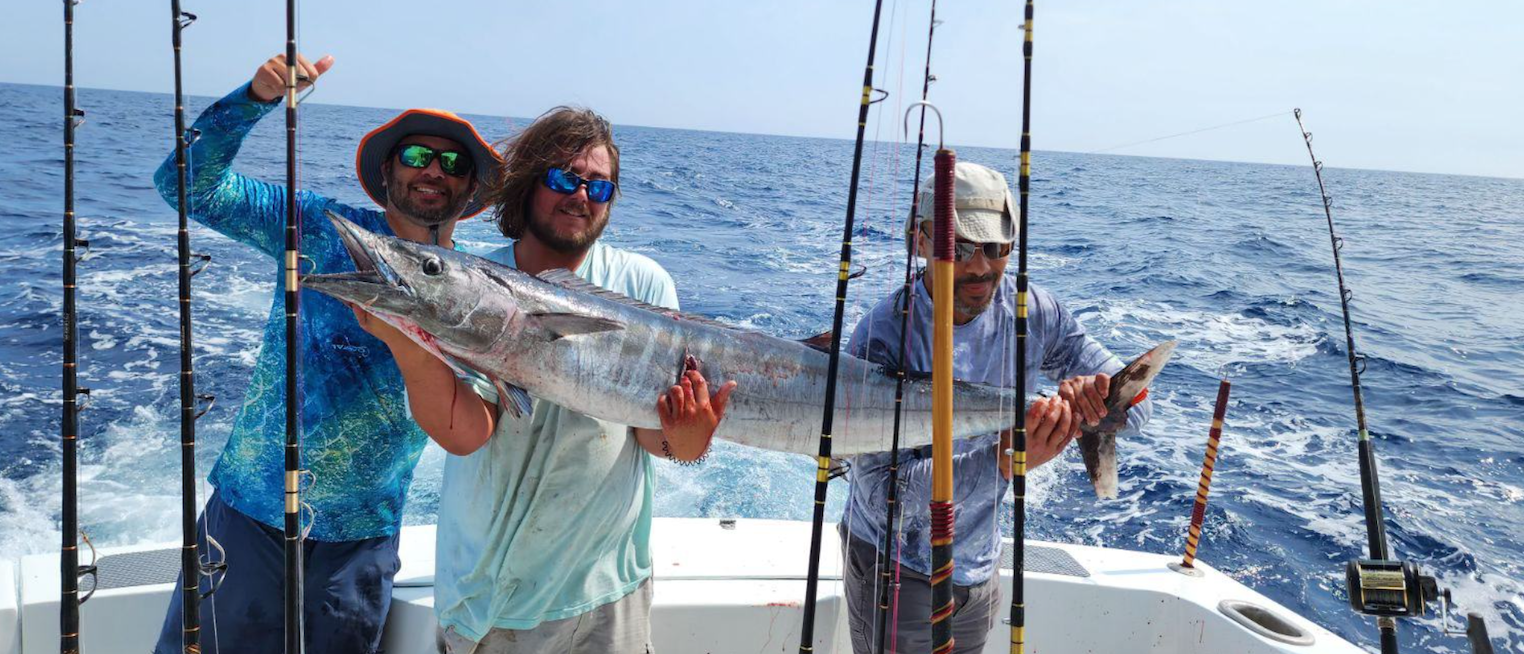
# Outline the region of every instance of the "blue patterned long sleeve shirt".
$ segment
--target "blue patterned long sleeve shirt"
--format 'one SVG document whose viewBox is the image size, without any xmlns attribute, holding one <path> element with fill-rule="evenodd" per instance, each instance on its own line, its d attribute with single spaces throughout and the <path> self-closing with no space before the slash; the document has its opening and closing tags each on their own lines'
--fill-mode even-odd
<svg viewBox="0 0 1524 654">
<path fill-rule="evenodd" d="M 953 458 L 955 538 L 953 583 L 968 586 L 984 583 L 994 575 L 1000 554 L 997 511 L 1010 486 L 999 471 L 999 433 L 955 441 Z M 1085 329 L 1046 291 L 1034 283 L 1030 287 L 1027 351 L 1027 390 L 1037 390 L 1039 373 L 1054 381 L 1103 372 L 1113 375 L 1124 367 L 1120 360 L 1085 333 Z M 967 324 L 954 326 L 954 377 L 961 380 L 1008 387 L 1015 386 L 1015 277 L 1004 275 L 989 308 Z M 901 564 L 923 575 L 930 576 L 930 503 L 932 472 L 931 447 L 900 450 L 898 539 Z M 842 521 L 852 537 L 881 548 L 885 531 L 890 452 L 859 455 L 852 460 L 849 496 Z M 848 347 L 852 355 L 899 369 L 901 320 L 897 293 L 879 303 L 856 326 Z M 915 371 L 932 370 L 932 301 L 922 282 L 914 283 L 904 369 Z M 1137 431 L 1151 414 L 1152 402 L 1147 400 L 1129 409 L 1127 432 Z"/>
<path fill-rule="evenodd" d="M 350 309 L 332 298 L 304 290 L 300 293 L 301 462 L 315 479 L 301 497 L 313 510 L 310 538 L 332 542 L 388 536 L 399 531 L 407 491 L 427 437 L 406 412 L 404 382 L 388 348 L 359 327 Z M 188 208 L 192 219 L 236 241 L 253 247 L 270 258 L 269 280 L 281 290 L 287 187 L 247 177 L 230 169 L 245 137 L 260 119 L 281 104 L 250 100 L 247 84 L 207 108 L 193 124 L 201 133 L 189 151 Z M 276 292 L 250 382 L 227 443 L 208 479 L 229 506 L 265 524 L 278 528 L 283 524 L 283 455 L 285 436 L 285 322 L 283 293 Z M 301 213 L 301 246 L 305 272 L 340 272 L 355 268 L 323 211 L 332 211 L 376 233 L 393 234 L 380 211 L 347 206 L 308 191 L 298 191 L 296 203 Z M 157 188 L 172 207 L 177 203 L 176 161 L 173 152 L 154 176 Z"/>
</svg>

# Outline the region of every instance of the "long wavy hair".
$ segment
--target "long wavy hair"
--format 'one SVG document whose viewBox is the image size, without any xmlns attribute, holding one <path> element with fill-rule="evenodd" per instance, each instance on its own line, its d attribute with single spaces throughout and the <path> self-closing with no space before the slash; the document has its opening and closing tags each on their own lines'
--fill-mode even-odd
<svg viewBox="0 0 1524 654">
<path fill-rule="evenodd" d="M 610 156 L 617 199 L 620 164 L 619 150 L 614 142 L 610 123 L 594 111 L 580 107 L 558 106 L 543 114 L 524 130 L 500 145 L 504 164 L 500 167 L 493 183 L 487 190 L 486 201 L 493 209 L 492 215 L 500 231 L 508 238 L 519 239 L 524 234 L 532 195 L 549 168 L 565 166 L 580 154 L 599 145 L 606 147 Z"/>
</svg>

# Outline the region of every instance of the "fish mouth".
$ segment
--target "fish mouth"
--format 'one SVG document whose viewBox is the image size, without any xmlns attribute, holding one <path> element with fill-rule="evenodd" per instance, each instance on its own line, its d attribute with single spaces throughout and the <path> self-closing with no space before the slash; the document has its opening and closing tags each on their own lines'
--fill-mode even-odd
<svg viewBox="0 0 1524 654">
<path fill-rule="evenodd" d="M 379 241 L 374 235 L 330 210 L 325 210 L 326 216 L 334 226 L 344 247 L 354 263 L 355 271 L 335 273 L 300 275 L 301 285 L 343 301 L 361 305 L 369 311 L 377 302 L 386 298 L 395 298 L 398 293 L 412 297 L 413 291 L 387 262 L 376 246 Z"/>
</svg>

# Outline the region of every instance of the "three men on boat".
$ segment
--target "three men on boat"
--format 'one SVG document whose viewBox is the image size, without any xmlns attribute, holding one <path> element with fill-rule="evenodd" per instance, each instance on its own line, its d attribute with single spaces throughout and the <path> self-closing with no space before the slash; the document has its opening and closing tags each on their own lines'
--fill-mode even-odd
<svg viewBox="0 0 1524 654">
<path fill-rule="evenodd" d="M 378 649 L 391 598 L 391 582 L 400 565 L 397 549 L 404 503 L 413 472 L 428 437 L 407 413 L 403 379 L 384 344 L 362 330 L 348 307 L 319 293 L 302 292 L 300 319 L 302 462 L 311 477 L 301 495 L 308 531 L 304 549 L 306 649 L 314 652 L 367 654 Z M 252 378 L 228 440 L 208 480 L 214 488 L 198 524 L 203 552 L 213 540 L 226 553 L 227 577 L 203 611 L 220 636 L 201 640 L 204 652 L 274 652 L 283 649 L 283 458 L 285 434 L 285 320 L 279 296 L 272 304 Z M 452 247 L 455 222 L 484 210 L 482 192 L 497 168 L 497 156 L 469 122 L 445 111 L 414 108 L 367 134 L 358 147 L 356 172 L 366 193 L 383 211 L 349 206 L 307 189 L 298 193 L 305 271 L 351 271 L 353 266 L 324 212 L 332 211 L 377 232 Z M 277 106 L 285 90 L 285 57 L 279 55 L 261 65 L 250 81 L 204 110 L 193 125 L 201 134 L 189 149 L 188 207 L 191 218 L 268 256 L 278 285 L 287 215 L 286 187 L 238 174 L 231 165 L 250 130 Z M 155 650 L 161 654 L 182 651 L 181 593 L 174 595 Z M 177 201 L 176 160 L 172 153 L 154 177 L 159 191 L 172 206 Z M 312 63 L 303 57 L 298 60 L 308 87 L 334 65 L 331 56 Z"/>
<path fill-rule="evenodd" d="M 932 470 L 931 447 L 899 451 L 897 514 L 890 571 L 878 569 L 887 523 L 891 452 L 863 454 L 852 460 L 848 501 L 839 527 L 843 545 L 845 586 L 853 648 L 857 654 L 875 652 L 883 581 L 897 579 L 898 592 L 889 594 L 898 619 L 885 651 L 931 651 L 930 512 Z M 1004 274 L 1017 234 L 1015 210 L 1005 176 L 982 165 L 960 161 L 955 166 L 954 378 L 1006 387 L 1015 386 L 1016 280 Z M 1033 283 L 1029 295 L 1027 388 L 1036 388 L 1040 372 L 1059 385 L 1059 395 L 1031 401 L 1026 414 L 1028 468 L 1036 468 L 1062 452 L 1079 433 L 1081 423 L 1097 424 L 1104 415 L 1110 375 L 1122 369 L 1123 363 L 1092 338 L 1050 292 Z M 999 612 L 998 568 L 1001 544 L 997 514 L 1011 475 L 1010 431 L 955 441 L 953 459 L 957 536 L 953 546 L 955 612 L 952 623 L 957 652 L 981 652 Z M 853 355 L 902 370 L 929 371 L 932 366 L 932 268 L 928 268 L 907 294 L 902 290 L 881 301 L 857 324 L 848 348 Z M 907 225 L 907 244 L 917 255 L 931 259 L 932 179 L 918 191 L 919 206 Z M 1138 429 L 1152 413 L 1147 400 L 1128 411 L 1129 429 Z M 901 311 L 909 301 L 908 335 L 901 360 Z"/>
<path fill-rule="evenodd" d="M 315 652 L 370 652 L 379 646 L 395 573 L 402 504 L 426 437 L 448 450 L 440 502 L 435 587 L 441 652 L 646 651 L 650 646 L 653 455 L 687 463 L 705 455 L 735 383 L 714 389 L 692 369 L 653 404 L 661 417 L 661 430 L 636 429 L 581 415 L 470 371 L 460 374 L 402 332 L 363 311 L 317 294 L 303 294 L 303 464 L 314 480 L 301 496 L 313 515 L 305 553 L 307 644 Z M 499 156 L 464 119 L 440 110 L 409 110 L 364 137 L 355 161 L 363 189 L 384 211 L 348 207 L 309 191 L 300 192 L 303 253 L 317 273 L 351 269 L 325 212 L 331 211 L 376 232 L 452 248 L 455 223 L 493 205 L 498 228 L 511 242 L 485 256 L 532 274 L 563 267 L 595 285 L 655 306 L 677 309 L 673 279 L 653 260 L 600 242 L 619 189 L 619 151 L 607 120 L 588 110 L 558 106 L 518 134 Z M 281 454 L 284 437 L 284 318 L 273 305 L 254 377 L 210 482 L 215 488 L 202 517 L 203 533 L 221 545 L 237 581 L 217 593 L 218 619 L 240 651 L 273 651 L 281 647 Z M 1013 386 L 1014 284 L 1003 272 L 1017 233 L 1005 176 L 974 163 L 956 168 L 955 373 L 961 380 Z M 195 123 L 202 136 L 191 146 L 190 209 L 194 219 L 279 260 L 285 224 L 285 188 L 233 173 L 229 166 L 244 138 L 284 93 L 284 57 L 265 62 L 250 83 L 209 107 Z M 1060 384 L 1059 396 L 1035 400 L 1027 411 L 1029 467 L 1042 465 L 1103 416 L 1109 376 L 1123 366 L 1041 287 L 1031 287 L 1028 382 L 1035 386 L 1038 369 Z M 954 549 L 957 651 L 980 650 L 997 614 L 999 536 L 996 513 L 1010 476 L 1008 432 L 959 441 L 954 454 L 960 537 Z M 889 453 L 857 456 L 842 531 L 852 641 L 859 654 L 873 650 Z M 897 641 L 890 651 L 924 649 L 929 640 L 929 454 L 929 449 L 901 451 Z M 854 355 L 901 369 L 930 369 L 930 270 L 911 290 L 882 300 L 856 328 L 849 349 Z M 930 182 L 908 229 L 910 248 L 929 253 Z M 179 593 L 164 622 L 157 652 L 179 650 Z M 909 348 L 900 360 L 900 306 L 911 305 Z M 174 201 L 172 156 L 155 178 L 167 200 Z M 309 84 L 332 67 L 332 58 L 300 63 Z M 1128 416 L 1133 429 L 1148 418 L 1145 403 Z"/>
</svg>

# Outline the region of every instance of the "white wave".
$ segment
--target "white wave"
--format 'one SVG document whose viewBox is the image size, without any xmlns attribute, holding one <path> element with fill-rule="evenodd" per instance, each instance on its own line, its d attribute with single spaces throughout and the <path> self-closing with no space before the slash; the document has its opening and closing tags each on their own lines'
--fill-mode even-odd
<svg viewBox="0 0 1524 654">
<path fill-rule="evenodd" d="M 1521 644 L 1515 642 L 1516 637 L 1524 638 L 1524 630 L 1513 626 L 1509 618 L 1524 614 L 1524 582 L 1501 574 L 1486 572 L 1460 574 L 1439 569 L 1433 571 L 1442 587 L 1450 590 L 1455 603 L 1450 625 L 1452 629 L 1463 628 L 1464 617 L 1456 618 L 1470 612 L 1476 612 L 1486 621 L 1490 637 L 1494 643 L 1501 641 L 1505 644 L 1503 651 L 1508 651 L 1509 646 Z M 1433 619 L 1433 627 L 1438 630 L 1438 621 Z M 1510 617 L 1505 617 L 1505 613 L 1511 613 Z M 1505 612 L 1504 606 L 1511 607 Z"/>
<path fill-rule="evenodd" d="M 13 561 L 25 555 L 49 551 L 57 546 L 59 530 L 55 518 L 60 502 L 56 488 L 39 489 L 34 487 L 41 483 L 45 476 L 39 475 L 20 481 L 16 481 L 0 477 L 0 561 Z"/>
<path fill-rule="evenodd" d="M 1092 331 L 1141 346 L 1150 346 L 1149 341 L 1162 335 L 1180 341 L 1174 356 L 1176 361 L 1201 371 L 1214 372 L 1233 364 L 1283 364 L 1292 366 L 1314 353 L 1323 336 L 1320 331 L 1307 324 L 1280 325 L 1239 313 L 1223 314 L 1176 308 L 1166 303 L 1140 300 L 1102 300 L 1094 320 L 1087 320 Z M 1147 332 L 1147 338 L 1139 338 L 1139 332 Z"/>
<path fill-rule="evenodd" d="M 230 315 L 218 316 L 220 320 L 233 324 L 238 324 L 245 320 L 257 321 L 267 314 L 273 297 L 274 285 L 262 279 L 254 279 L 242 274 L 229 274 L 216 281 L 219 292 L 198 295 L 197 299 L 206 301 L 210 306 L 230 310 Z"/>
</svg>

